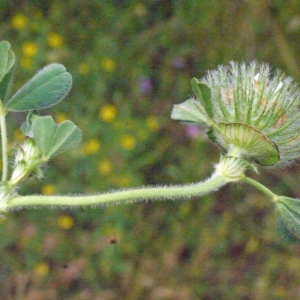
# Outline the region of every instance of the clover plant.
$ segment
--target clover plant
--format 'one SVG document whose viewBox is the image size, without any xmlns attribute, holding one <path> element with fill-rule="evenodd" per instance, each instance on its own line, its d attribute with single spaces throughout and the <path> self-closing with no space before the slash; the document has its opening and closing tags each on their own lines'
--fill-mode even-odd
<svg viewBox="0 0 300 300">
<path fill-rule="evenodd" d="M 232 63 L 228 66 L 221 66 L 215 70 L 208 72 L 202 80 L 192 79 L 192 87 L 196 98 L 191 98 L 180 104 L 175 104 L 170 118 L 185 123 L 192 123 L 206 128 L 207 135 L 219 148 L 221 153 L 219 162 L 214 165 L 214 171 L 208 179 L 196 183 L 184 185 L 143 187 L 91 195 L 74 196 L 38 195 L 29 195 L 23 196 L 18 194 L 18 185 L 32 175 L 42 178 L 42 167 L 54 156 L 75 146 L 80 142 L 82 134 L 76 125 L 69 120 L 57 125 L 51 116 L 40 116 L 39 110 L 56 105 L 67 95 L 71 88 L 72 78 L 63 65 L 54 63 L 47 66 L 38 73 L 10 98 L 9 92 L 15 57 L 8 42 L 2 40 L 0 47 L 0 118 L 2 145 L 2 180 L 0 186 L 0 210 L 2 214 L 16 208 L 43 206 L 80 206 L 95 205 L 136 200 L 159 199 L 187 199 L 215 191 L 230 182 L 245 182 L 255 187 L 269 197 L 274 204 L 280 236 L 288 243 L 300 243 L 300 200 L 278 195 L 245 174 L 249 168 L 258 172 L 258 167 L 281 167 L 290 164 L 300 156 L 300 90 L 293 80 L 279 71 L 272 73 L 268 65 L 254 62 L 248 65 Z M 21 128 L 26 140 L 17 148 L 10 171 L 8 167 L 6 115 L 11 112 L 29 112 Z"/>
</svg>

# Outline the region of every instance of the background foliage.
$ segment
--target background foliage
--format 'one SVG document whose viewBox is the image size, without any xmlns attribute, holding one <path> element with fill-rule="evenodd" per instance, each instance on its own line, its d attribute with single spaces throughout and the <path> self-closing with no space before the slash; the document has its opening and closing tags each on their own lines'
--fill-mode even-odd
<svg viewBox="0 0 300 300">
<path fill-rule="evenodd" d="M 72 75 L 74 81 L 71 93 L 63 103 L 43 113 L 53 115 L 58 122 L 70 118 L 83 130 L 84 138 L 81 147 L 58 157 L 50 162 L 42 182 L 32 181 L 21 187 L 20 194 L 35 193 L 95 193 L 106 190 L 152 184 L 173 184 L 200 181 L 210 174 L 214 162 L 218 161 L 218 150 L 202 136 L 201 129 L 174 123 L 169 117 L 173 104 L 181 102 L 191 95 L 190 78 L 201 78 L 206 70 L 231 60 L 242 61 L 258 60 L 282 69 L 296 80 L 300 80 L 299 58 L 300 1 L 209 0 L 195 1 L 165 0 L 131 1 L 74 1 L 15 1 L 0 0 L 0 38 L 11 43 L 18 59 L 15 80 L 16 87 L 20 86 L 42 67 L 51 62 L 63 63 Z M 282 243 L 277 234 L 272 205 L 264 196 L 244 185 L 227 186 L 214 194 L 190 201 L 154 202 L 72 210 L 44 209 L 15 211 L 0 220 L 0 299 L 152 299 L 296 299 L 300 297 L 299 246 L 287 246 Z M 259 175 L 252 174 L 277 193 L 300 198 L 299 167 L 295 166 L 285 170 L 261 170 Z M 22 137 L 18 128 L 25 116 L 21 114 L 14 114 L 10 123 L 12 147 L 14 138 L 19 143 Z"/>
</svg>

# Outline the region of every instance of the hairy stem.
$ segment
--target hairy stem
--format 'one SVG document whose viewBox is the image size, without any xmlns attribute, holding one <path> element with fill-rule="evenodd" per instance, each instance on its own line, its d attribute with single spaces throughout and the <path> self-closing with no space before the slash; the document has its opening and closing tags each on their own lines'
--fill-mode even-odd
<svg viewBox="0 0 300 300">
<path fill-rule="evenodd" d="M 226 179 L 223 175 L 215 173 L 212 177 L 202 182 L 186 185 L 159 187 L 148 187 L 136 189 L 132 189 L 101 194 L 97 195 L 83 196 L 45 196 L 33 195 L 16 197 L 9 200 L 5 209 L 10 209 L 27 206 L 67 206 L 71 207 L 76 206 L 86 206 L 106 204 L 117 202 L 118 203 L 126 201 L 144 200 L 151 199 L 155 200 L 162 199 L 187 199 L 191 197 L 199 196 L 216 190 L 227 183 Z"/>
<path fill-rule="evenodd" d="M 266 187 L 260 183 L 255 180 L 245 176 L 242 180 L 247 183 L 253 186 L 265 194 L 269 197 L 270 197 L 273 202 L 276 202 L 278 197 L 278 195 L 277 195 L 270 190 Z"/>
<path fill-rule="evenodd" d="M 2 166 L 3 164 L 2 171 L 2 181 L 6 181 L 7 177 L 8 169 L 7 147 L 7 140 L 6 123 L 5 118 L 6 114 L 5 110 L 1 104 L 0 111 L 0 122 L 1 132 L 2 150 Z"/>
</svg>

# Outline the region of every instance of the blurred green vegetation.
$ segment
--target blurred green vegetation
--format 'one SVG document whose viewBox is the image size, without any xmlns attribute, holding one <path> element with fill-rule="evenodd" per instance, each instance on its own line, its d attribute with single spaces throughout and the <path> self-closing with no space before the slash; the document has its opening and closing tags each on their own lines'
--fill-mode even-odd
<svg viewBox="0 0 300 300">
<path fill-rule="evenodd" d="M 218 151 L 202 134 L 201 130 L 174 123 L 169 117 L 173 105 L 187 99 L 192 93 L 190 82 L 192 77 L 201 78 L 207 70 L 232 60 L 243 61 L 259 60 L 282 70 L 299 82 L 300 78 L 299 62 L 300 2 L 296 0 L 285 1 L 221 0 L 182 1 L 178 0 L 112 1 L 95 0 L 81 1 L 69 0 L 17 1 L 0 0 L 0 39 L 11 43 L 18 59 L 14 83 L 18 88 L 39 69 L 50 62 L 62 62 L 72 75 L 74 81 L 71 93 L 60 105 L 43 113 L 53 115 L 58 122 L 68 118 L 75 122 L 83 131 L 84 137 L 81 147 L 58 157 L 50 162 L 42 182 L 32 181 L 21 187 L 20 193 L 66 194 L 97 193 L 105 190 L 155 184 L 174 184 L 199 181 L 208 176 L 219 156 Z M 72 210 L 44 209 L 13 211 L 0 220 L 0 299 L 87 299 L 100 300 L 123 299 L 175 300 L 200 299 L 206 300 L 225 299 L 300 299 L 300 246 L 285 246 L 277 234 L 272 204 L 260 193 L 245 185 L 234 185 L 223 188 L 215 194 L 188 201 L 151 202 Z M 260 174 L 250 174 L 279 194 L 300 197 L 299 167 L 295 166 L 284 170 L 260 170 Z M 10 120 L 11 139 L 21 140 L 19 126 L 25 116 L 15 113 Z"/>
</svg>

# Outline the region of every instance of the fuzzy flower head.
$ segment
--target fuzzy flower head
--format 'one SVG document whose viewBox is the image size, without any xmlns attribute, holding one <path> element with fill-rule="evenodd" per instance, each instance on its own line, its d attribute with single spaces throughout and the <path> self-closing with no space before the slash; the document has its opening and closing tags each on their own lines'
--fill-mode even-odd
<svg viewBox="0 0 300 300">
<path fill-rule="evenodd" d="M 269 166 L 286 164 L 300 157 L 300 113 L 299 109 L 300 101 L 300 91 L 298 87 L 292 80 L 279 71 L 271 72 L 269 65 L 254 62 L 249 65 L 233 63 L 228 66 L 220 66 L 215 70 L 209 71 L 200 83 L 196 78 L 192 80 L 193 90 L 198 99 L 190 99 L 180 104 L 174 106 L 171 117 L 176 120 L 190 123 L 203 124 L 208 128 L 207 135 L 226 152 L 230 154 L 233 148 L 238 149 L 238 154 L 263 166 Z"/>
<path fill-rule="evenodd" d="M 27 138 L 22 144 L 19 148 L 15 155 L 14 168 L 9 183 L 13 186 L 20 182 L 30 175 L 30 174 L 34 174 L 41 178 L 42 175 L 39 167 L 41 163 L 40 160 L 41 155 L 33 139 Z"/>
</svg>

